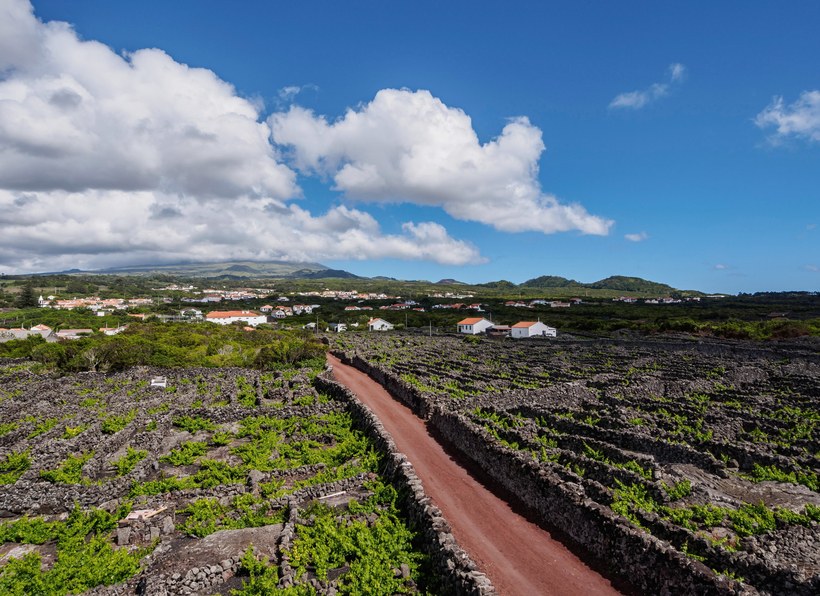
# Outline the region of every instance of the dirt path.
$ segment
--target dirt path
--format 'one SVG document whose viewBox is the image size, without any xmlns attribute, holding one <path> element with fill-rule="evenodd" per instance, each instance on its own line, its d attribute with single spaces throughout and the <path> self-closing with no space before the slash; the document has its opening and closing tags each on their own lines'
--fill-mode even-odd
<svg viewBox="0 0 820 596">
<path fill-rule="evenodd" d="M 441 510 L 450 524 L 455 538 L 493 583 L 500 594 L 521 596 L 552 595 L 572 596 L 620 593 L 608 580 L 592 569 L 543 529 L 515 512 L 508 503 L 495 495 L 460 466 L 429 433 L 425 423 L 368 376 L 329 355 L 328 360 L 333 367 L 335 379 L 346 386 L 374 411 L 399 448 L 410 460 L 427 493 Z"/>
</svg>

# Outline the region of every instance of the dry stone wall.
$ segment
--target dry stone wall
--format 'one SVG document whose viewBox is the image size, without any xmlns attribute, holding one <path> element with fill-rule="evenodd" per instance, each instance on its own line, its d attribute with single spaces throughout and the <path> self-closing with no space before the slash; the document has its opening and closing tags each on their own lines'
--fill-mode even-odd
<svg viewBox="0 0 820 596">
<path fill-rule="evenodd" d="M 441 511 L 432 504 L 414 470 L 412 465 L 398 449 L 381 423 L 369 408 L 363 404 L 346 388 L 332 380 L 328 374 L 316 379 L 317 387 L 337 399 L 347 402 L 351 412 L 358 424 L 371 438 L 386 456 L 385 476 L 398 488 L 401 495 L 406 495 L 404 505 L 413 525 L 421 534 L 427 551 L 431 558 L 443 588 L 447 593 L 489 596 L 496 593 L 489 579 L 479 571 L 467 553 L 457 544 Z"/>
<path fill-rule="evenodd" d="M 439 399 L 425 394 L 384 368 L 372 365 L 360 356 L 339 351 L 335 354 L 381 383 L 398 399 L 411 407 L 416 414 L 427 420 L 430 427 L 501 486 L 517 496 L 549 526 L 556 527 L 609 568 L 614 575 L 622 577 L 642 593 L 669 594 L 756 594 L 756 590 L 717 573 L 702 563 L 683 554 L 667 542 L 637 528 L 599 502 L 606 493 L 601 485 L 596 495 L 594 479 L 583 486 L 573 480 L 572 474 L 560 474 L 500 444 L 461 414 L 436 403 Z M 713 466 L 713 460 L 701 461 L 704 455 L 683 446 L 664 456 L 684 461 L 693 460 Z M 509 403 L 522 402 L 521 396 L 507 396 L 503 400 Z M 780 583 L 771 593 L 781 593 L 787 583 Z M 497 405 L 499 400 L 495 396 L 486 398 L 487 402 Z M 670 448 L 659 444 L 658 450 Z"/>
</svg>

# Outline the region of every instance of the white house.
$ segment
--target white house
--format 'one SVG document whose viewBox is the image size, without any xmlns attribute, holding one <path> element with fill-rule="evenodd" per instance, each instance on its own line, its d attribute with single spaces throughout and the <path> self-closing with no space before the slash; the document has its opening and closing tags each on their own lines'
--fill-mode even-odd
<svg viewBox="0 0 820 596">
<path fill-rule="evenodd" d="M 255 326 L 267 322 L 267 317 L 253 311 L 241 310 L 243 311 L 212 311 L 206 315 L 206 321 L 224 325 L 228 325 L 238 321 L 243 322 L 250 326 Z"/>
<path fill-rule="evenodd" d="M 101 327 L 98 331 L 108 336 L 116 335 L 127 329 L 127 325 L 122 325 L 113 328 L 107 327 Z"/>
<path fill-rule="evenodd" d="M 539 321 L 536 322 L 521 322 L 514 324 L 511 328 L 511 336 L 514 338 L 541 337 L 557 337 L 557 330 Z"/>
<path fill-rule="evenodd" d="M 368 329 L 371 331 L 386 331 L 394 329 L 394 325 L 380 318 L 371 318 L 368 322 Z"/>
<path fill-rule="evenodd" d="M 469 334 L 473 334 L 473 335 L 485 332 L 489 328 L 493 326 L 492 322 L 484 318 L 467 318 L 457 322 L 457 328 L 459 333 Z"/>
</svg>

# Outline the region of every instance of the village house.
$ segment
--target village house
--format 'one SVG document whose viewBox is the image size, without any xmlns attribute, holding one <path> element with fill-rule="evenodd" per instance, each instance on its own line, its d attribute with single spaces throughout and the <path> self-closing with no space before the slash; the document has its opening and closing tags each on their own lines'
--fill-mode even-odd
<svg viewBox="0 0 820 596">
<path fill-rule="evenodd" d="M 83 337 L 91 335 L 94 331 L 91 329 L 64 329 L 56 332 L 57 339 L 64 340 L 72 340 L 79 339 Z"/>
<path fill-rule="evenodd" d="M 18 339 L 22 340 L 35 336 L 41 336 L 49 343 L 57 341 L 57 337 L 53 332 L 51 328 L 45 325 L 37 325 L 27 329 L 22 328 L 18 329 L 4 329 L 0 328 L 0 343 L 7 341 Z"/>
<path fill-rule="evenodd" d="M 469 334 L 473 335 L 485 332 L 489 328 L 493 326 L 492 322 L 484 318 L 467 318 L 457 322 L 457 327 L 458 333 Z"/>
<path fill-rule="evenodd" d="M 521 301 L 507 301 L 503 304 L 507 307 L 522 308 L 529 308 L 531 307 L 527 304 Z"/>
<path fill-rule="evenodd" d="M 511 328 L 511 337 L 516 338 L 539 337 L 557 337 L 557 330 L 539 321 L 536 322 L 521 322 L 514 324 Z"/>
<path fill-rule="evenodd" d="M 393 329 L 394 325 L 385 320 L 381 318 L 371 318 L 368 322 L 368 329 L 371 331 L 388 331 Z"/>
<path fill-rule="evenodd" d="M 99 329 L 100 332 L 108 336 L 112 336 L 118 334 L 127 329 L 127 325 L 123 325 L 116 327 L 103 327 Z"/>
<path fill-rule="evenodd" d="M 242 310 L 244 311 L 212 311 L 205 316 L 207 321 L 222 325 L 228 325 L 240 321 L 254 327 L 267 321 L 267 317 L 253 311 Z"/>
</svg>

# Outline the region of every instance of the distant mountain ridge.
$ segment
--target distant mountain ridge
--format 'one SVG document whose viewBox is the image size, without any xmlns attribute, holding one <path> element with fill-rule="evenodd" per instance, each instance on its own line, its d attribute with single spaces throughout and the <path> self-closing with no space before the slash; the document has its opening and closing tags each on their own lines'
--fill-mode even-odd
<svg viewBox="0 0 820 596">
<path fill-rule="evenodd" d="M 36 275 L 94 275 L 147 276 L 162 275 L 181 278 L 238 281 L 246 279 L 283 279 L 300 280 L 340 279 L 403 282 L 392 277 L 378 276 L 370 278 L 359 276 L 345 270 L 330 268 L 322 264 L 311 262 L 267 261 L 229 261 L 221 262 L 128 266 L 86 271 L 76 269 L 52 273 L 44 273 Z M 563 290 L 563 293 L 588 290 L 602 290 L 627 293 L 632 292 L 663 297 L 680 291 L 669 285 L 640 278 L 615 275 L 595 282 L 585 283 L 559 276 L 543 275 L 518 284 L 505 280 L 499 280 L 476 284 L 470 284 L 449 278 L 433 282 L 421 280 L 411 281 L 403 280 L 407 283 L 423 283 L 441 286 L 462 286 L 466 288 L 485 288 L 502 292 L 520 290 Z"/>
<path fill-rule="evenodd" d="M 320 263 L 308 262 L 268 261 L 263 262 L 251 261 L 230 261 L 226 262 L 194 263 L 181 263 L 161 265 L 144 265 L 108 268 L 100 270 L 89 270 L 85 271 L 76 269 L 60 272 L 41 274 L 39 275 L 65 274 L 80 275 L 128 275 L 141 276 L 164 275 L 187 278 L 200 278 L 220 280 L 230 280 L 276 278 L 305 279 L 338 278 L 359 278 L 355 274 L 342 270 L 330 268 Z"/>
<path fill-rule="evenodd" d="M 534 288 L 570 288 L 574 287 L 581 288 L 614 290 L 626 292 L 634 292 L 649 293 L 661 295 L 667 295 L 679 291 L 666 284 L 646 280 L 638 277 L 618 276 L 613 276 L 591 283 L 582 283 L 577 281 L 555 276 L 542 276 L 522 282 L 519 287 Z"/>
</svg>

